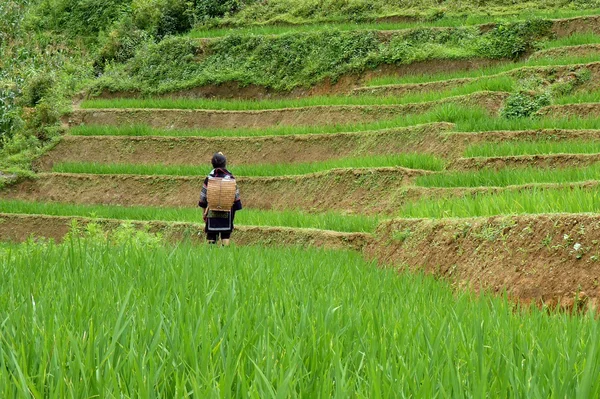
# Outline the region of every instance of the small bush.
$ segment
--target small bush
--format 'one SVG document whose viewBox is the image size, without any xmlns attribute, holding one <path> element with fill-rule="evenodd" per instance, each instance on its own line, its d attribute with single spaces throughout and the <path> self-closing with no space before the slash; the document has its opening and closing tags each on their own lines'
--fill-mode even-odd
<svg viewBox="0 0 600 399">
<path fill-rule="evenodd" d="M 30 78 L 23 92 L 23 101 L 25 106 L 34 107 L 50 94 L 56 82 L 55 78 L 51 74 L 42 72 Z"/>
<path fill-rule="evenodd" d="M 189 31 L 192 27 L 195 21 L 194 6 L 193 1 L 179 0 L 134 0 L 132 3 L 132 20 L 136 27 L 159 39 L 169 35 L 175 35 Z"/>
<path fill-rule="evenodd" d="M 102 72 L 108 62 L 115 62 L 122 63 L 132 58 L 137 50 L 144 41 L 148 39 L 148 34 L 144 31 L 137 28 L 133 23 L 130 18 L 126 18 L 117 25 L 117 27 L 101 40 L 101 46 L 94 60 L 94 68 L 97 74 Z"/>
<path fill-rule="evenodd" d="M 245 3 L 243 0 L 197 0 L 195 10 L 196 17 L 201 21 L 207 20 L 208 19 L 221 17 L 232 14 L 239 10 L 241 6 Z"/>
<path fill-rule="evenodd" d="M 18 86 L 12 83 L 4 83 L 0 82 L 0 148 L 2 148 L 4 142 L 12 137 L 14 133 L 20 129 L 23 125 L 23 121 L 21 118 L 20 110 L 16 104 L 16 100 L 19 94 Z"/>
<path fill-rule="evenodd" d="M 476 50 L 479 55 L 489 58 L 508 58 L 515 59 L 520 57 L 533 49 L 537 40 L 551 35 L 552 21 L 536 19 L 522 22 L 499 24 L 493 29 L 482 36 L 476 45 Z"/>
<path fill-rule="evenodd" d="M 507 99 L 501 111 L 502 116 L 509 119 L 528 117 L 532 115 L 544 106 L 550 105 L 551 101 L 551 96 L 549 92 L 538 93 L 530 91 L 521 90 L 510 95 Z"/>
</svg>

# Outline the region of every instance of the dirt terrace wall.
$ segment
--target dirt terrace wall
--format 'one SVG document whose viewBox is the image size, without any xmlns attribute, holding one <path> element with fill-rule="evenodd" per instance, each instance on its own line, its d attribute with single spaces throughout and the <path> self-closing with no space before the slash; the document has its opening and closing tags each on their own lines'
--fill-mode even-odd
<svg viewBox="0 0 600 399">
<path fill-rule="evenodd" d="M 407 198 L 406 188 L 416 177 L 430 172 L 398 168 L 372 168 L 368 169 L 341 169 L 309 175 L 263 178 L 239 178 L 238 181 L 244 206 L 249 208 L 282 210 L 296 208 L 311 212 L 332 210 L 356 213 L 374 213 L 393 210 Z M 112 175 L 66 174 L 42 174 L 36 179 L 23 181 L 0 192 L 0 198 L 31 201 L 135 206 L 178 207 L 196 207 L 204 177 Z"/>
<path fill-rule="evenodd" d="M 578 117 L 583 118 L 600 116 L 600 103 L 581 103 L 579 104 L 575 104 L 553 105 L 544 107 L 537 112 L 537 115 L 555 117 Z"/>
<path fill-rule="evenodd" d="M 366 248 L 367 255 L 381 262 L 415 270 L 422 270 L 450 280 L 457 286 L 488 290 L 495 293 L 506 291 L 514 298 L 568 308 L 587 305 L 597 307 L 600 296 L 600 214 L 551 214 L 546 215 L 504 216 L 484 218 L 432 220 L 428 219 L 401 219 L 385 222 L 377 229 L 375 241 Z"/>
<path fill-rule="evenodd" d="M 439 134 L 452 128 L 452 123 L 437 123 L 413 127 L 366 132 L 331 134 L 316 134 L 285 136 L 243 137 L 139 137 L 117 136 L 66 136 L 49 152 L 35 162 L 35 170 L 50 171 L 54 163 L 67 162 L 81 162 L 179 165 L 198 165 L 205 168 L 210 164 L 210 159 L 215 152 L 222 151 L 227 155 L 230 166 L 253 164 L 309 162 L 316 162 L 353 156 L 382 155 L 390 155 L 409 152 L 435 152 L 437 148 L 431 148 Z"/>
<path fill-rule="evenodd" d="M 461 158 L 457 159 L 448 165 L 448 169 L 455 170 L 471 170 L 476 171 L 485 168 L 496 169 L 521 167 L 550 168 L 584 167 L 600 162 L 600 154 L 551 154 L 549 155 L 533 155 L 517 156 Z"/>
<path fill-rule="evenodd" d="M 359 233 L 345 233 L 312 229 L 299 229 L 280 227 L 237 226 L 231 238 L 238 245 L 263 245 L 273 246 L 290 245 L 313 246 L 331 249 L 344 249 L 361 250 L 371 238 L 369 234 Z M 112 219 L 95 219 L 76 217 L 64 217 L 37 215 L 24 215 L 4 214 L 0 213 L 0 241 L 22 242 L 31 237 L 41 237 L 61 241 L 70 230 L 73 222 L 82 228 L 92 222 L 101 225 L 105 231 L 110 231 L 121 225 L 125 221 Z M 204 243 L 203 225 L 190 223 L 160 222 L 143 222 L 131 221 L 132 225 L 139 229 L 147 229 L 151 232 L 162 234 L 169 242 L 180 242 L 185 239 L 198 244 Z"/>
<path fill-rule="evenodd" d="M 177 129 L 191 128 L 212 129 L 261 128 L 281 125 L 292 126 L 311 126 L 341 124 L 339 125 L 365 123 L 395 118 L 403 115 L 423 113 L 439 105 L 451 103 L 481 107 L 496 115 L 508 93 L 498 92 L 480 92 L 469 95 L 453 97 L 438 101 L 401 105 L 369 106 L 320 106 L 254 111 L 181 110 L 159 109 L 76 109 L 63 120 L 71 126 L 84 124 L 112 126 L 135 125 L 144 125 L 156 128 Z"/>
</svg>

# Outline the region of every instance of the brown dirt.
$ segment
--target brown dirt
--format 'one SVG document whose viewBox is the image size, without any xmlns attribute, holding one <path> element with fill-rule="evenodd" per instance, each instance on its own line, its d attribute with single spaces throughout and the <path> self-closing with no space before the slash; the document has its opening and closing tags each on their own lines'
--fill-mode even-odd
<svg viewBox="0 0 600 399">
<path fill-rule="evenodd" d="M 467 287 L 499 293 L 507 290 L 512 297 L 528 302 L 544 303 L 569 309 L 582 306 L 597 307 L 600 296 L 600 214 L 554 214 L 545 215 L 503 216 L 483 218 L 432 220 L 428 219 L 400 219 L 382 223 L 376 233 L 376 238 L 366 249 L 367 256 L 378 259 L 382 264 L 392 264 L 412 270 L 422 270 L 449 280 L 459 287 Z M 573 249 L 577 242 L 582 246 L 580 250 Z M 577 293 L 582 300 L 575 303 Z"/>
<path fill-rule="evenodd" d="M 600 154 L 553 154 L 549 155 L 530 155 L 518 156 L 461 158 L 457 159 L 447 166 L 449 170 L 479 170 L 484 168 L 499 169 L 509 167 L 561 168 L 588 166 L 600 162 Z"/>
<path fill-rule="evenodd" d="M 541 116 L 560 117 L 576 117 L 583 118 L 600 116 L 600 103 L 583 103 L 579 104 L 575 104 L 553 105 L 544 107 L 535 114 Z"/>
<path fill-rule="evenodd" d="M 441 104 L 454 103 L 466 105 L 478 105 L 496 115 L 508 93 L 496 92 L 480 92 L 469 95 L 453 97 L 438 101 L 400 105 L 372 106 L 321 106 L 255 111 L 180 110 L 152 109 L 83 109 L 75 110 L 67 117 L 69 126 L 86 124 L 116 126 L 129 125 L 145 125 L 157 128 L 218 128 L 225 129 L 248 128 L 263 128 L 280 125 L 295 126 L 309 126 L 365 123 L 395 118 L 405 114 L 423 113 Z"/>
<path fill-rule="evenodd" d="M 587 45 L 582 45 L 562 47 L 539 51 L 531 55 L 530 59 L 553 58 L 559 58 L 569 56 L 575 57 L 579 57 L 591 55 L 600 53 L 600 45 L 596 44 L 589 44 Z"/>
<path fill-rule="evenodd" d="M 479 79 L 480 78 L 459 78 L 457 79 L 453 79 L 440 81 L 421 83 L 375 86 L 359 87 L 352 90 L 352 95 L 369 95 L 388 96 L 392 95 L 401 96 L 425 92 L 444 91 L 459 87 Z"/>
<path fill-rule="evenodd" d="M 274 98 L 297 98 L 311 96 L 318 96 L 350 93 L 354 88 L 363 86 L 365 82 L 377 77 L 386 76 L 395 76 L 416 75 L 478 69 L 509 62 L 505 60 L 475 59 L 467 60 L 443 60 L 421 61 L 406 65 L 396 65 L 384 64 L 360 74 L 351 74 L 342 76 L 334 82 L 328 78 L 312 87 L 301 87 L 282 92 L 256 85 L 241 85 L 235 81 L 196 87 L 167 93 L 152 97 L 175 98 L 212 98 L 235 99 L 251 99 L 256 100 Z M 111 92 L 105 91 L 93 98 L 129 98 L 144 97 L 140 92 Z"/>
<path fill-rule="evenodd" d="M 371 214 L 391 210 L 405 199 L 407 185 L 411 184 L 415 177 L 429 172 L 398 168 L 374 168 L 370 169 L 341 169 L 309 175 L 263 178 L 238 178 L 244 205 L 249 208 L 282 210 L 298 208 L 311 212 L 333 210 L 342 212 Z M 134 206 L 185 207 L 196 207 L 199 193 L 204 177 L 141 176 L 133 175 L 107 175 L 61 174 L 40 174 L 37 179 L 23 181 L 0 192 L 0 198 L 33 201 Z"/>
<path fill-rule="evenodd" d="M 322 247 L 332 249 L 344 249 L 361 250 L 372 237 L 366 233 L 345 233 L 310 229 L 246 226 L 236 226 L 232 239 L 236 245 L 293 245 Z M 61 217 L 57 216 L 0 214 L 0 241 L 23 242 L 31 236 L 40 237 L 61 241 L 70 230 L 72 222 L 76 221 L 80 227 L 84 227 L 89 223 L 98 223 L 107 231 L 113 230 L 124 222 L 122 220 L 110 219 L 95 219 L 76 217 Z M 143 228 L 154 233 L 161 233 L 166 240 L 173 242 L 180 242 L 187 239 L 199 244 L 204 243 L 203 234 L 200 239 L 197 234 L 203 231 L 204 225 L 188 223 L 158 222 L 160 221 L 145 222 L 131 221 L 136 228 Z"/>
<path fill-rule="evenodd" d="M 600 34 L 600 16 L 581 16 L 583 17 L 578 17 L 554 20 L 552 30 L 556 37 L 560 38 L 582 33 L 591 33 Z"/>
<path fill-rule="evenodd" d="M 439 142 L 438 135 L 452 128 L 453 124 L 443 123 L 435 123 L 413 127 L 366 132 L 331 134 L 318 134 L 287 136 L 248 137 L 242 138 L 213 137 L 209 138 L 195 137 L 147 137 L 101 136 L 94 137 L 78 136 L 64 136 L 60 143 L 35 163 L 35 170 L 50 171 L 53 164 L 63 162 L 80 162 L 180 165 L 200 165 L 204 167 L 209 164 L 212 154 L 218 151 L 224 152 L 232 165 L 283 163 L 316 162 L 347 157 L 358 156 L 396 154 L 404 152 L 413 152 L 434 153 L 439 150 L 435 145 Z"/>
</svg>

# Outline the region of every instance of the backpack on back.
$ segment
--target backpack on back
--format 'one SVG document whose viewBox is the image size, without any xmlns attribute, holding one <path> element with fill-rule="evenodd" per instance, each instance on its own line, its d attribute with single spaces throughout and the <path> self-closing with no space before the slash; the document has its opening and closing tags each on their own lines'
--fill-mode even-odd
<svg viewBox="0 0 600 399">
<path fill-rule="evenodd" d="M 235 201 L 237 186 L 235 179 L 229 176 L 223 177 L 209 177 L 207 187 L 207 195 L 208 209 L 215 211 L 230 211 Z"/>
</svg>

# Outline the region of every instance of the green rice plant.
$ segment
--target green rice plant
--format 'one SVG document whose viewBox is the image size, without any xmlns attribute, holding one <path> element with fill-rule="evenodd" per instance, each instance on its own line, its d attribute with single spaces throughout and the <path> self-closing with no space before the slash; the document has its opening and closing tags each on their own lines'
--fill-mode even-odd
<svg viewBox="0 0 600 399">
<path fill-rule="evenodd" d="M 600 44 L 600 35 L 594 34 L 596 33 L 576 33 L 572 35 L 541 43 L 541 49 L 549 49 L 568 46 L 572 46 L 592 44 Z"/>
<path fill-rule="evenodd" d="M 419 186 L 430 187 L 474 187 L 489 186 L 502 187 L 516 185 L 538 183 L 554 183 L 577 182 L 592 180 L 600 180 L 600 164 L 595 164 L 590 166 L 581 168 L 566 168 L 562 169 L 548 168 L 535 168 L 531 167 L 523 168 L 504 168 L 499 170 L 489 169 L 484 169 L 476 171 L 452 172 L 447 172 L 421 176 L 416 179 L 415 184 Z"/>
<path fill-rule="evenodd" d="M 559 97 L 554 100 L 554 104 L 568 104 L 591 103 L 596 103 L 600 102 L 600 91 L 596 90 L 592 91 L 585 91 L 581 90 L 577 92 L 569 95 Z"/>
<path fill-rule="evenodd" d="M 58 216 L 73 216 L 133 220 L 147 220 L 188 222 L 203 224 L 201 208 L 167 208 L 134 206 L 130 207 L 99 205 L 83 205 L 59 203 L 43 203 L 14 200 L 0 200 L 0 209 L 6 213 L 33 214 L 40 214 Z M 279 226 L 297 228 L 309 228 L 350 232 L 369 232 L 374 230 L 378 223 L 378 218 L 359 215 L 348 215 L 332 212 L 313 214 L 295 210 L 273 211 L 250 209 L 245 209 L 236 213 L 235 220 L 236 224 L 245 225 L 268 226 Z"/>
<path fill-rule="evenodd" d="M 429 276 L 377 267 L 357 253 L 314 249 L 249 247 L 165 246 L 124 234 L 113 245 L 91 226 L 83 238 L 73 235 L 61 244 L 31 241 L 23 244 L 0 244 L 0 317 L 2 321 L 2 344 L 0 348 L 0 397 L 119 397 L 123 395 L 139 397 L 427 397 L 472 397 L 484 392 L 491 397 L 599 397 L 600 381 L 596 377 L 600 363 L 599 322 L 596 314 L 572 315 L 531 307 L 519 308 L 505 298 L 453 290 L 448 283 Z"/>
<path fill-rule="evenodd" d="M 572 213 L 600 212 L 600 188 L 592 188 L 566 187 L 546 188 L 534 187 L 529 189 L 516 191 L 508 190 L 490 193 L 475 193 L 458 197 L 450 197 L 435 199 L 425 199 L 404 205 L 399 213 L 402 217 L 419 218 L 472 217 L 508 214 Z"/>
<path fill-rule="evenodd" d="M 291 108 L 320 106 L 359 105 L 398 105 L 434 101 L 455 96 L 465 95 L 483 91 L 513 91 L 515 86 L 515 81 L 511 76 L 502 75 L 483 79 L 468 83 L 464 85 L 440 92 L 427 92 L 396 97 L 392 96 L 381 97 L 368 95 L 360 96 L 340 96 L 306 97 L 295 99 L 241 100 L 231 100 L 192 98 L 171 99 L 167 98 L 128 98 L 96 99 L 86 100 L 81 103 L 81 107 L 86 109 L 101 108 L 145 108 L 168 109 L 203 109 L 226 110 L 257 110 Z"/>
<path fill-rule="evenodd" d="M 502 130 L 513 131 L 553 129 L 563 129 L 580 130 L 585 129 L 589 130 L 594 129 L 600 129 L 600 117 L 594 117 L 581 118 L 573 117 L 540 117 L 513 119 L 508 119 L 500 117 L 484 117 L 479 118 L 477 117 L 470 119 L 461 119 L 457 124 L 456 130 L 464 132 L 504 131 Z"/>
<path fill-rule="evenodd" d="M 571 140 L 565 141 L 558 141 L 552 137 L 546 140 L 524 141 L 515 141 L 495 143 L 487 142 L 471 145 L 465 149 L 464 157 L 495 157 L 510 156 L 533 155 L 564 154 L 587 154 L 600 153 L 600 141 Z"/>
<path fill-rule="evenodd" d="M 325 171 L 336 168 L 362 168 L 385 167 L 404 167 L 413 169 L 434 170 L 442 170 L 444 166 L 444 160 L 428 154 L 409 153 L 396 155 L 344 158 L 318 162 L 279 164 L 236 165 L 232 163 L 228 168 L 235 176 L 276 176 L 299 175 Z M 161 175 L 196 176 L 205 175 L 207 171 L 197 165 L 159 165 L 125 164 L 72 163 L 71 163 L 53 164 L 53 172 L 71 173 L 112 174 Z"/>
<path fill-rule="evenodd" d="M 525 67 L 534 67 L 557 66 L 592 63 L 598 61 L 598 54 L 590 54 L 581 56 L 547 57 L 529 59 L 524 61 L 508 62 L 478 69 L 447 72 L 431 74 L 410 74 L 399 76 L 383 76 L 374 78 L 366 82 L 366 86 L 378 86 L 434 82 L 462 78 L 474 78 L 487 77 L 516 70 Z"/>
</svg>

